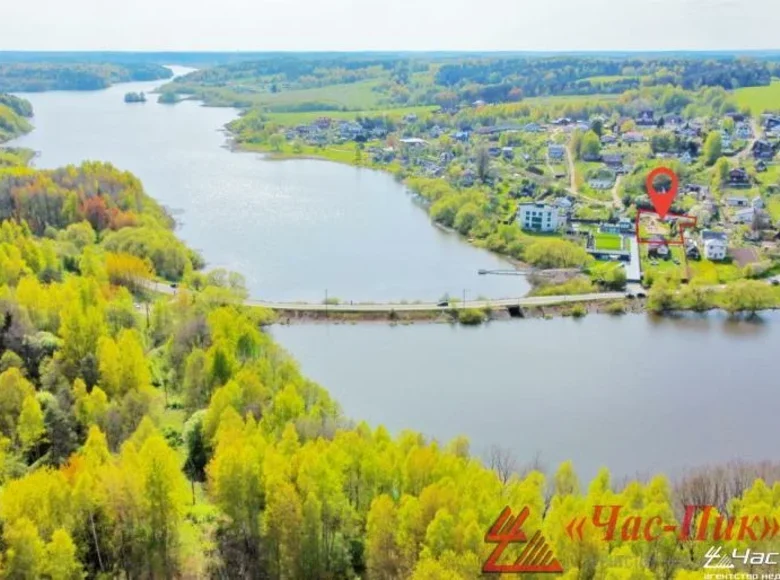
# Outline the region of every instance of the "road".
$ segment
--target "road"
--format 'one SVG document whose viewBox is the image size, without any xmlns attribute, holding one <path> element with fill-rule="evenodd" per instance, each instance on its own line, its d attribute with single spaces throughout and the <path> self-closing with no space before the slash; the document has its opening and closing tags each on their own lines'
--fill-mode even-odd
<svg viewBox="0 0 780 580">
<path fill-rule="evenodd" d="M 755 119 L 751 119 L 751 124 L 753 133 L 753 137 L 748 143 L 745 148 L 738 153 L 736 157 L 739 160 L 743 160 L 747 158 L 751 153 L 754 145 L 757 140 L 759 140 L 760 127 Z"/>
<path fill-rule="evenodd" d="M 278 311 L 298 311 L 359 312 L 412 312 L 442 310 L 447 309 L 433 302 L 427 303 L 369 303 L 347 304 L 329 304 L 300 302 L 284 303 L 253 300 L 248 300 L 244 303 L 248 306 L 259 306 L 268 308 Z M 490 308 L 504 308 L 514 306 L 526 307 L 539 306 L 549 306 L 575 302 L 612 300 L 625 297 L 625 292 L 607 292 L 576 295 L 542 296 L 486 300 L 476 300 L 466 301 L 466 307 L 479 309 Z M 454 306 L 458 309 L 462 305 L 458 302 Z"/>
<path fill-rule="evenodd" d="M 383 303 L 331 304 L 300 302 L 276 302 L 250 299 L 246 299 L 244 305 L 252 307 L 263 307 L 278 311 L 341 312 L 414 312 L 444 310 L 448 307 L 439 306 L 436 302 L 403 303 Z M 466 301 L 466 308 L 504 308 L 514 306 L 526 307 L 541 306 L 550 306 L 568 303 L 612 300 L 626 297 L 622 291 L 573 295 L 543 296 Z M 149 282 L 149 288 L 153 291 L 171 295 L 176 293 L 176 288 L 172 288 L 169 284 L 157 282 Z M 454 307 L 462 307 L 457 302 Z"/>
</svg>

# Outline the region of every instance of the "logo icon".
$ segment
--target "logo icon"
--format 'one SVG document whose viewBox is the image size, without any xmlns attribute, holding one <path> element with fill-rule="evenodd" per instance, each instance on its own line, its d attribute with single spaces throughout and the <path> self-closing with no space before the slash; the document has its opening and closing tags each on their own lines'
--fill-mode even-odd
<svg viewBox="0 0 780 580">
<path fill-rule="evenodd" d="M 703 568 L 708 569 L 730 569 L 734 568 L 734 564 L 731 558 L 727 555 L 721 555 L 721 548 L 713 546 L 709 548 L 704 557 L 705 561 Z"/>
<path fill-rule="evenodd" d="M 554 555 L 540 531 L 537 530 L 529 541 L 521 527 L 529 515 L 531 510 L 525 506 L 517 516 L 513 516 L 511 508 L 506 506 L 485 536 L 485 542 L 497 544 L 493 551 L 485 562 L 482 571 L 486 573 L 562 573 L 563 569 L 560 563 Z M 527 543 L 514 563 L 500 564 L 499 559 L 510 544 Z"/>
</svg>

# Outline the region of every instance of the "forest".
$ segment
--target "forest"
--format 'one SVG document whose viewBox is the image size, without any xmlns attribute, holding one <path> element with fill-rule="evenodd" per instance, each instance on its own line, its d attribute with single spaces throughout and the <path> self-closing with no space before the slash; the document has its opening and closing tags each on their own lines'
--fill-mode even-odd
<svg viewBox="0 0 780 580">
<path fill-rule="evenodd" d="M 105 88 L 120 82 L 158 80 L 172 77 L 172 72 L 163 66 L 149 63 L 121 63 L 49 62 L 42 61 L 30 62 L 5 62 L 0 53 L 0 92 L 37 92 L 53 90 L 96 90 Z"/>
<path fill-rule="evenodd" d="M 270 310 L 242 305 L 247 293 L 240 273 L 204 271 L 202 259 L 175 237 L 172 219 L 144 190 L 138 178 L 107 163 L 88 162 L 49 171 L 19 165 L 0 169 L 0 523 L 0 578 L 70 580 L 85 578 L 227 578 L 303 580 L 377 579 L 452 580 L 480 578 L 482 565 L 495 546 L 484 543 L 485 534 L 505 506 L 531 509 L 527 529 L 542 529 L 569 579 L 702 578 L 701 561 L 711 543 L 679 540 L 669 536 L 650 543 L 622 537 L 607 541 L 594 532 L 573 540 L 565 530 L 572 517 L 591 514 L 595 505 L 623 505 L 627 514 L 679 524 L 686 504 L 709 504 L 730 517 L 780 517 L 780 466 L 739 464 L 689 470 L 673 480 L 661 474 L 635 478 L 613 477 L 605 468 L 590 482 L 580 481 L 571 462 L 549 467 L 534 459 L 525 463 L 498 446 L 484 457 L 473 454 L 463 436 L 448 442 L 431 441 L 414 431 L 391 434 L 387 429 L 348 418 L 325 389 L 308 379 L 267 330 L 276 318 Z M 170 294 L 153 292 L 150 281 L 175 281 L 178 287 Z M 776 538 L 750 544 L 753 549 L 777 550 Z M 732 537 L 713 544 L 744 550 L 744 542 Z M 534 449 L 534 436 L 518 427 L 518 436 Z"/>
<path fill-rule="evenodd" d="M 32 116 L 32 108 L 29 102 L 14 96 L 0 92 L 0 144 L 19 136 L 29 131 L 32 127 L 27 119 Z M 0 148 L 0 165 L 2 165 L 3 150 Z"/>
<path fill-rule="evenodd" d="M 358 103 L 345 105 L 341 110 L 364 110 L 390 106 L 470 104 L 478 100 L 494 103 L 515 102 L 534 97 L 588 95 L 618 95 L 630 90 L 671 85 L 689 91 L 710 87 L 729 89 L 769 85 L 772 75 L 777 75 L 780 64 L 769 58 L 678 56 L 634 56 L 621 58 L 595 55 L 580 56 L 417 54 L 377 55 L 356 53 L 350 57 L 343 55 L 267 55 L 262 58 L 216 66 L 188 74 L 166 85 L 164 90 L 198 97 L 213 105 L 226 106 L 265 105 L 272 110 L 334 110 L 334 106 L 326 106 L 327 88 L 339 86 L 342 93 L 366 94 Z M 285 95 L 294 101 L 306 100 L 293 108 L 284 105 Z"/>
</svg>

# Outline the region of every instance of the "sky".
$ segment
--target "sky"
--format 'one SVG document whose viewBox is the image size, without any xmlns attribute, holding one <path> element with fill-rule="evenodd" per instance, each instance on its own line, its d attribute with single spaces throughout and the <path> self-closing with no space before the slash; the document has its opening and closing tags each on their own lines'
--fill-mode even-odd
<svg viewBox="0 0 780 580">
<path fill-rule="evenodd" d="M 275 50 L 309 51 L 324 50 L 520 50 L 543 51 L 615 50 L 739 50 L 780 48 L 780 0 L 313 0 L 26 0 L 4 2 L 0 50 L 107 50 L 252 51 Z"/>
</svg>

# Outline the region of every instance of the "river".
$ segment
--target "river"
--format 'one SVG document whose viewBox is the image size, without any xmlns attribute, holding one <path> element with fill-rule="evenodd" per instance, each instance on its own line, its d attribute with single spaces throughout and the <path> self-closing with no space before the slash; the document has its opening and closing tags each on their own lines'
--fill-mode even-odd
<svg viewBox="0 0 780 580">
<path fill-rule="evenodd" d="M 665 472 L 679 476 L 686 468 L 743 459 L 778 459 L 776 410 L 780 396 L 773 361 L 780 339 L 780 314 L 768 314 L 759 322 L 731 321 L 718 314 L 670 319 L 639 315 L 620 316 L 594 315 L 578 320 L 565 318 L 494 322 L 476 328 L 442 324 L 423 324 L 391 327 L 383 324 L 276 326 L 272 332 L 300 362 L 304 373 L 327 387 L 349 416 L 385 425 L 394 433 L 409 427 L 445 441 L 462 434 L 470 437 L 472 453 L 485 456 L 493 444 L 513 451 L 520 465 L 538 458 L 552 471 L 562 461 L 572 459 L 579 474 L 589 478 L 603 465 L 619 476 Z"/>
<path fill-rule="evenodd" d="M 777 459 L 775 410 L 780 400 L 772 361 L 780 338 L 780 316 L 767 314 L 763 323 L 734 323 L 713 315 L 673 320 L 637 316 L 515 321 L 470 328 L 431 324 L 392 327 L 382 324 L 275 326 L 273 333 L 301 363 L 303 371 L 330 390 L 349 416 L 388 426 L 394 432 L 411 427 L 443 441 L 463 433 L 471 439 L 473 453 L 484 454 L 493 443 L 511 449 L 522 463 L 537 456 L 552 469 L 563 459 L 572 459 L 581 475 L 591 477 L 602 464 L 621 476 L 662 470 L 678 475 L 684 468 L 734 459 Z M 426 215 L 391 177 L 378 172 L 313 160 L 269 161 L 258 155 L 228 152 L 221 127 L 237 113 L 186 102 L 171 106 L 157 104 L 155 98 L 144 104 L 124 104 L 122 95 L 129 91 L 150 91 L 159 83 L 132 83 L 97 92 L 56 92 L 26 95 L 35 107 L 34 131 L 12 144 L 39 150 L 38 167 L 54 167 L 87 159 L 106 160 L 139 176 L 150 194 L 175 211 L 181 223 L 177 234 L 203 253 L 210 266 L 226 267 L 244 273 L 253 297 L 275 300 L 323 300 L 325 292 L 345 300 L 435 300 L 446 291 L 466 298 L 520 296 L 528 290 L 520 276 L 477 276 L 477 269 L 507 268 L 506 262 L 430 225 Z"/>
<path fill-rule="evenodd" d="M 386 173 L 323 161 L 311 160 L 268 161 L 256 154 L 232 153 L 225 148 L 224 125 L 238 115 L 236 110 L 204 107 L 190 100 L 174 105 L 159 105 L 154 94 L 147 103 L 126 104 L 123 99 L 125 92 L 151 92 L 160 82 L 120 84 L 103 91 L 21 94 L 34 105 L 34 131 L 10 144 L 38 150 L 37 167 L 51 168 L 87 160 L 105 160 L 140 177 L 148 193 L 175 212 L 181 223 L 177 234 L 202 253 L 210 267 L 224 267 L 244 274 L 252 297 L 278 301 L 322 301 L 326 296 L 355 301 L 437 301 L 444 293 L 461 297 L 518 297 L 529 291 L 523 276 L 478 276 L 477 271 L 512 268 L 507 262 L 486 251 L 472 247 L 457 236 L 432 227 L 424 209 L 413 203 L 405 188 Z M 188 70 L 172 66 L 177 74 Z"/>
</svg>

